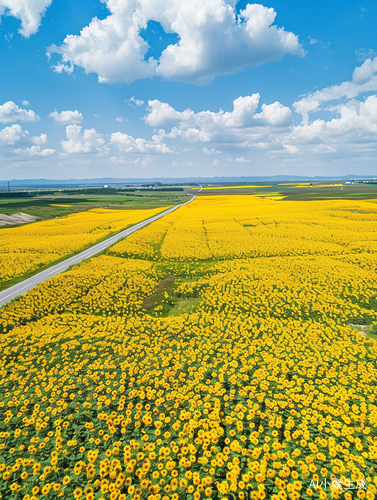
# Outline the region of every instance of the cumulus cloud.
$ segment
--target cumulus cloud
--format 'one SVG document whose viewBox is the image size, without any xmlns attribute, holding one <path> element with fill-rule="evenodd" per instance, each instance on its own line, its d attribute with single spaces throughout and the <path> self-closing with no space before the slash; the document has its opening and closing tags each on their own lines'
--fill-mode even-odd
<svg viewBox="0 0 377 500">
<path fill-rule="evenodd" d="M 0 122 L 4 123 L 17 122 L 15 121 L 32 122 L 39 121 L 40 119 L 38 115 L 34 111 L 30 110 L 26 110 L 21 108 L 12 101 L 9 101 L 0 106 Z"/>
<path fill-rule="evenodd" d="M 311 123 L 302 125 L 295 127 L 290 136 L 290 140 L 297 143 L 306 144 L 332 143 L 343 142 L 364 142 L 377 141 L 377 96 L 373 95 L 366 98 L 364 102 L 360 102 L 353 99 L 341 106 L 340 111 L 340 116 L 328 121 L 320 119 L 315 120 Z"/>
<path fill-rule="evenodd" d="M 254 118 L 257 120 L 262 120 L 258 123 L 262 123 L 265 125 L 277 127 L 281 127 L 288 126 L 292 124 L 292 114 L 290 108 L 284 106 L 280 103 L 276 101 L 275 103 L 268 105 L 262 103 L 262 113 L 256 114 Z"/>
<path fill-rule="evenodd" d="M 66 128 L 67 141 L 61 141 L 62 148 L 64 152 L 69 154 L 76 153 L 94 153 L 103 151 L 105 143 L 105 140 L 102 135 L 98 133 L 95 129 L 86 129 L 82 132 L 82 127 L 77 125 L 68 125 Z"/>
<path fill-rule="evenodd" d="M 55 153 L 55 149 L 41 149 L 40 146 L 32 146 L 31 148 L 21 149 L 16 149 L 12 151 L 16 154 L 28 156 L 47 156 L 51 155 Z"/>
<path fill-rule="evenodd" d="M 274 24 L 276 15 L 274 9 L 258 4 L 249 4 L 237 14 L 234 0 L 141 0 L 103 0 L 111 13 L 103 20 L 94 18 L 89 25 L 83 28 L 79 35 L 68 35 L 60 47 L 55 46 L 49 47 L 49 53 L 58 53 L 61 57 L 61 62 L 55 67 L 55 71 L 71 71 L 72 64 L 82 68 L 88 73 L 96 73 L 100 82 L 112 83 L 121 82 L 129 82 L 158 75 L 169 80 L 184 81 L 201 85 L 208 83 L 217 75 L 228 74 L 249 66 L 256 66 L 281 59 L 285 54 L 305 55 L 295 33 L 288 32 Z M 179 39 L 177 43 L 168 45 L 159 58 L 145 58 L 149 48 L 148 43 L 141 37 L 141 30 L 146 29 L 151 20 L 161 24 L 166 33 L 176 33 Z"/>
<path fill-rule="evenodd" d="M 32 142 L 37 145 L 39 145 L 46 144 L 48 141 L 48 137 L 47 135 L 42 133 L 39 137 L 37 136 L 32 138 Z"/>
<path fill-rule="evenodd" d="M 291 109 L 278 102 L 260 105 L 260 94 L 239 97 L 233 101 L 233 109 L 229 111 L 203 111 L 195 112 L 189 108 L 181 111 L 166 103 L 155 99 L 148 102 L 147 114 L 144 118 L 146 124 L 158 129 L 157 134 L 167 142 L 179 140 L 188 143 L 202 143 L 201 151 L 207 155 L 219 153 L 218 148 L 221 143 L 221 150 L 238 154 L 238 157 L 229 157 L 229 161 L 240 164 L 249 161 L 248 152 L 254 149 L 258 149 L 276 157 L 297 157 L 303 155 L 346 154 L 350 157 L 360 152 L 362 147 L 372 151 L 377 151 L 377 95 L 369 95 L 372 90 L 377 88 L 377 58 L 367 60 L 353 72 L 353 80 L 319 90 L 305 97 L 293 104 L 294 109 L 303 115 L 303 121 L 298 125 L 294 125 Z M 319 117 L 312 121 L 310 112 L 326 111 L 326 115 L 331 114 L 331 118 Z"/>
<path fill-rule="evenodd" d="M 374 76 L 377 71 L 377 56 L 373 59 L 366 59 L 362 65 L 362 66 L 355 68 L 353 75 L 353 81 L 357 84 L 363 83 L 368 81 Z"/>
<path fill-rule="evenodd" d="M 250 96 L 240 97 L 233 101 L 233 111 L 229 112 L 225 112 L 221 110 L 217 112 L 205 111 L 194 113 L 191 109 L 187 109 L 182 112 L 176 110 L 168 104 L 158 100 L 148 101 L 148 113 L 145 118 L 146 123 L 154 127 L 177 124 L 181 126 L 197 127 L 208 132 L 220 127 L 225 128 L 245 128 L 249 127 L 272 126 L 280 127 L 290 125 L 292 121 L 292 117 L 291 110 L 277 102 L 270 105 L 262 104 L 262 113 L 254 114 L 259 105 L 260 95 L 256 93 Z"/>
<path fill-rule="evenodd" d="M 367 95 L 377 89 L 377 56 L 373 59 L 366 59 L 362 65 L 354 69 L 352 80 L 320 90 L 305 97 L 292 105 L 296 111 L 302 114 L 303 119 L 301 124 L 292 128 L 290 132 L 283 141 L 284 148 L 288 144 L 308 153 L 321 154 L 333 154 L 337 152 L 357 153 L 361 147 L 367 147 L 371 150 L 377 150 L 377 95 Z M 326 111 L 337 115 L 328 120 L 321 118 L 310 120 L 310 112 L 318 112 Z"/>
<path fill-rule="evenodd" d="M 25 149 L 20 148 L 11 150 L 13 153 L 32 156 L 47 156 L 56 150 L 48 149 L 41 149 L 41 145 L 47 144 L 48 140 L 47 135 L 42 133 L 41 135 L 32 137 L 27 130 L 25 130 L 18 124 L 14 124 L 7 127 L 0 131 L 0 144 L 9 150 L 9 146 L 27 146 L 33 144 L 35 145 Z"/>
<path fill-rule="evenodd" d="M 148 113 L 145 118 L 145 121 L 148 125 L 156 127 L 157 126 L 169 125 L 179 123 L 188 123 L 194 121 L 194 113 L 191 109 L 187 109 L 182 112 L 177 111 L 171 106 L 167 103 L 162 102 L 156 99 L 148 101 Z"/>
<path fill-rule="evenodd" d="M 22 140 L 29 139 L 29 135 L 27 131 L 24 131 L 20 125 L 14 123 L 14 125 L 7 127 L 0 131 L 0 142 L 4 145 L 14 145 Z"/>
<path fill-rule="evenodd" d="M 66 110 L 59 113 L 56 111 L 50 113 L 49 117 L 53 118 L 55 122 L 66 125 L 67 124 L 77 124 L 82 123 L 83 119 L 83 115 L 79 112 L 77 110 L 73 111 Z"/>
<path fill-rule="evenodd" d="M 111 134 L 111 140 L 110 142 L 114 145 L 118 146 L 119 151 L 123 153 L 140 153 L 161 154 L 172 153 L 171 149 L 164 143 L 162 137 L 158 135 L 154 135 L 151 142 L 142 138 L 136 138 L 136 139 L 129 135 L 118 132 L 115 133 Z"/>
<path fill-rule="evenodd" d="M 245 148 L 249 144 L 259 142 L 263 136 L 274 131 L 279 135 L 283 130 L 288 131 L 292 121 L 291 110 L 277 102 L 270 105 L 263 104 L 261 113 L 256 113 L 261 96 L 257 93 L 250 96 L 239 97 L 233 101 L 233 111 L 227 112 L 221 110 L 217 112 L 203 111 L 196 113 L 190 109 L 178 111 L 168 104 L 155 100 L 148 102 L 148 113 L 144 118 L 146 123 L 154 127 L 172 126 L 170 133 L 161 128 L 158 134 L 164 137 L 174 139 L 178 137 L 188 142 L 212 142 L 216 144 L 237 144 Z M 215 148 L 204 147 L 203 151 L 207 154 L 216 152 Z"/>
<path fill-rule="evenodd" d="M 21 20 L 21 27 L 19 31 L 23 36 L 27 38 L 31 35 L 36 33 L 40 25 L 42 16 L 44 15 L 52 0 L 0 0 L 0 16 L 7 14 Z"/>
<path fill-rule="evenodd" d="M 30 102 L 26 100 L 22 100 L 24 101 L 21 101 L 22 105 L 26 107 L 29 107 L 30 106 Z"/>
<path fill-rule="evenodd" d="M 303 98 L 293 104 L 295 111 L 302 115 L 304 124 L 309 124 L 309 112 L 316 112 L 320 110 L 322 104 L 332 101 L 339 100 L 343 98 L 350 99 L 354 98 L 363 93 L 373 91 L 377 91 L 377 57 L 373 59 L 366 59 L 360 67 L 355 68 L 351 81 L 344 82 L 338 85 L 334 85 L 307 95 Z"/>
</svg>

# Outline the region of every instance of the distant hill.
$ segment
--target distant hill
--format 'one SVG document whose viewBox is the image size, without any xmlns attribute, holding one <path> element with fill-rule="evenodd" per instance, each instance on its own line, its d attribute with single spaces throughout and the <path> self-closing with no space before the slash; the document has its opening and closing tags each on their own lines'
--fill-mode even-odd
<svg viewBox="0 0 377 500">
<path fill-rule="evenodd" d="M 240 177 L 196 177 L 174 178 L 111 178 L 107 177 L 103 178 L 71 179 L 60 180 L 44 179 L 26 179 L 0 180 L 0 190 L 7 189 L 9 183 L 11 188 L 66 188 L 79 186 L 82 187 L 92 187 L 122 185 L 126 186 L 158 184 L 160 185 L 206 183 L 234 183 L 295 181 L 342 180 L 356 180 L 377 179 L 377 177 L 354 175 L 350 175 L 335 177 L 313 176 L 315 177 L 287 175 Z"/>
</svg>

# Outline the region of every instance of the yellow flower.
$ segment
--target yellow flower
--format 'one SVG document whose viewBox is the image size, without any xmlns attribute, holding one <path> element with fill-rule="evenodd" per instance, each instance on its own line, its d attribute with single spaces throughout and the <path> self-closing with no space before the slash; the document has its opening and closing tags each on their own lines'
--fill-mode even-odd
<svg viewBox="0 0 377 500">
<path fill-rule="evenodd" d="M 77 499 L 81 498 L 81 497 L 83 493 L 82 489 L 80 488 L 76 488 L 73 493 L 74 493 L 74 498 Z"/>
</svg>

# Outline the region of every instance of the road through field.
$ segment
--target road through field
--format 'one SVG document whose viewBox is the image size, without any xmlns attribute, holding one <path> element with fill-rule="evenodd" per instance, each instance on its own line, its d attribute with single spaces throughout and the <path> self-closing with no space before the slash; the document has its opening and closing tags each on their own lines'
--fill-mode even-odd
<svg viewBox="0 0 377 500">
<path fill-rule="evenodd" d="M 163 212 L 137 224 L 95 245 L 90 248 L 75 255 L 27 279 L 0 292 L 0 307 L 9 302 L 16 297 L 25 293 L 45 281 L 65 271 L 69 267 L 93 256 L 114 244 L 119 240 L 174 211 L 180 207 L 191 203 L 197 196 L 193 196 L 189 201 L 175 206 L 168 209 Z"/>
</svg>

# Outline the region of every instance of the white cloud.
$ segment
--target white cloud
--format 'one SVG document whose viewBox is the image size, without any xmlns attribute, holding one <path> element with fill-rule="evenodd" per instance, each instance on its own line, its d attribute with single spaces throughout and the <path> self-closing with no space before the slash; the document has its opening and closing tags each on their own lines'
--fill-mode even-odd
<svg viewBox="0 0 377 500">
<path fill-rule="evenodd" d="M 217 159 L 216 159 L 212 162 L 212 166 L 215 166 L 216 167 L 220 165 L 220 161 Z"/>
<path fill-rule="evenodd" d="M 65 153 L 88 153 L 99 152 L 103 151 L 105 143 L 105 139 L 94 129 L 85 129 L 81 134 L 82 127 L 77 125 L 68 125 L 66 128 L 66 134 L 68 141 L 61 141 L 62 148 Z"/>
<path fill-rule="evenodd" d="M 41 22 L 41 18 L 51 3 L 52 0 L 0 0 L 0 15 L 7 14 L 21 20 L 21 24 L 20 33 L 26 38 L 37 32 Z"/>
<path fill-rule="evenodd" d="M 128 122 L 128 119 L 126 119 L 123 117 L 118 117 L 117 116 L 116 121 L 120 123 L 127 122 Z"/>
<path fill-rule="evenodd" d="M 373 95 L 366 98 L 364 102 L 360 102 L 353 99 L 341 106 L 340 111 L 340 116 L 328 121 L 318 119 L 309 124 L 303 124 L 294 128 L 290 138 L 297 143 L 306 144 L 333 143 L 343 142 L 348 143 L 373 142 L 377 141 L 377 96 Z"/>
<path fill-rule="evenodd" d="M 40 146 L 32 146 L 31 148 L 21 149 L 17 149 L 13 150 L 14 153 L 23 155 L 28 156 L 47 156 L 51 155 L 55 153 L 55 149 L 45 149 L 41 150 Z"/>
<path fill-rule="evenodd" d="M 246 163 L 252 161 L 249 159 L 245 159 L 245 158 L 241 156 L 241 157 L 236 158 L 234 161 L 237 163 Z"/>
<path fill-rule="evenodd" d="M 334 148 L 324 144 L 321 144 L 317 146 L 312 150 L 316 153 L 335 153 L 338 151 Z"/>
<path fill-rule="evenodd" d="M 292 124 L 292 114 L 290 108 L 283 106 L 280 102 L 276 102 L 270 105 L 262 104 L 262 112 L 258 114 L 253 117 L 257 120 L 261 120 L 265 125 L 277 127 L 281 127 L 288 126 Z"/>
<path fill-rule="evenodd" d="M 59 113 L 56 111 L 51 112 L 48 116 L 53 118 L 55 122 L 66 125 L 67 124 L 77 124 L 82 123 L 83 119 L 83 115 L 77 110 L 73 111 L 66 110 Z"/>
<path fill-rule="evenodd" d="M 250 96 L 240 97 L 233 101 L 233 112 L 225 112 L 221 109 L 219 112 L 203 111 L 195 114 L 191 109 L 187 109 L 182 112 L 177 111 L 168 104 L 158 100 L 148 101 L 148 113 L 145 118 L 145 122 L 151 126 L 159 126 L 175 124 L 182 126 L 194 126 L 209 131 L 219 127 L 228 128 L 241 128 L 267 126 L 283 127 L 292 124 L 292 119 L 291 110 L 277 102 L 270 105 L 262 104 L 262 113 L 254 114 L 259 104 L 260 95 L 257 93 Z"/>
<path fill-rule="evenodd" d="M 301 125 L 293 128 L 287 139 L 289 143 L 299 145 L 312 146 L 311 151 L 317 153 L 333 153 L 337 151 L 356 151 L 359 144 L 366 144 L 370 143 L 372 148 L 377 148 L 377 95 L 369 95 L 362 100 L 357 100 L 356 97 L 377 90 L 377 57 L 373 59 L 366 59 L 363 64 L 354 70 L 351 81 L 346 82 L 323 89 L 307 96 L 292 105 L 295 109 L 302 114 L 303 118 Z M 318 112 L 322 110 L 337 114 L 337 116 L 327 121 L 323 119 L 309 120 L 309 112 Z M 335 101 L 333 105 L 328 106 L 328 101 Z"/>
<path fill-rule="evenodd" d="M 16 122 L 14 121 L 33 122 L 41 120 L 38 115 L 34 111 L 30 110 L 26 110 L 21 108 L 12 101 L 9 101 L 0 106 L 0 122 L 5 123 Z"/>
<path fill-rule="evenodd" d="M 226 161 L 229 163 L 234 163 L 234 162 L 239 164 L 244 163 L 248 163 L 252 160 L 248 159 L 245 159 L 242 155 L 241 157 L 235 158 L 230 157 L 226 158 Z"/>
<path fill-rule="evenodd" d="M 177 111 L 167 103 L 162 102 L 158 100 L 148 101 L 148 113 L 145 118 L 146 123 L 151 126 L 157 126 L 166 125 L 185 122 L 194 122 L 194 113 L 191 109 L 187 109 L 181 113 Z"/>
<path fill-rule="evenodd" d="M 352 81 L 344 82 L 338 85 L 334 85 L 308 95 L 293 104 L 294 110 L 302 115 L 304 125 L 309 123 L 309 112 L 316 112 L 320 110 L 322 104 L 330 101 L 339 100 L 343 98 L 350 99 L 358 96 L 363 93 L 373 91 L 377 91 L 377 57 L 373 60 L 367 59 L 361 66 L 356 68 L 353 73 Z"/>
<path fill-rule="evenodd" d="M 129 135 L 120 132 L 116 132 L 111 134 L 111 143 L 117 146 L 120 152 L 125 153 L 140 153 L 163 154 L 170 153 L 172 152 L 163 141 L 162 137 L 158 135 L 154 135 L 151 142 L 141 138 L 136 139 Z"/>
<path fill-rule="evenodd" d="M 26 100 L 22 100 L 24 101 L 21 101 L 22 105 L 26 107 L 29 107 L 30 106 L 30 102 Z"/>
<path fill-rule="evenodd" d="M 47 135 L 42 133 L 39 137 L 32 137 L 32 142 L 37 145 L 39 145 L 46 144 L 48 141 L 48 137 Z"/>
<path fill-rule="evenodd" d="M 125 101 L 125 102 L 132 107 L 136 107 L 135 106 L 139 107 L 144 105 L 144 101 L 139 99 L 135 99 L 134 95 L 131 99 Z"/>
<path fill-rule="evenodd" d="M 0 142 L 4 145 L 14 145 L 22 140 L 26 140 L 29 139 L 29 135 L 27 131 L 24 131 L 20 125 L 16 124 L 7 127 L 0 131 Z"/>
<path fill-rule="evenodd" d="M 165 137 L 170 138 L 177 139 L 175 138 L 180 137 L 188 142 L 210 142 L 211 138 L 209 134 L 201 130 L 192 127 L 183 129 L 178 129 L 177 127 L 173 127 L 170 133 L 166 134 L 164 130 L 159 131 L 159 134 Z"/>
<path fill-rule="evenodd" d="M 109 16 L 102 20 L 94 18 L 89 25 L 83 28 L 79 35 L 68 35 L 60 47 L 53 46 L 49 48 L 49 53 L 61 54 L 61 62 L 55 67 L 56 71 L 71 71 L 72 64 L 83 68 L 88 73 L 96 73 L 100 82 L 112 83 L 121 82 L 129 83 L 138 79 L 159 76 L 171 80 L 188 82 L 202 85 L 211 81 L 215 76 L 234 72 L 248 66 L 256 66 L 281 59 L 287 53 L 303 56 L 304 52 L 296 35 L 274 25 L 276 14 L 274 10 L 259 4 L 249 4 L 237 15 L 235 8 L 235 0 L 144 0 L 103 0 L 110 12 Z M 177 43 L 169 45 L 162 53 L 158 60 L 151 57 L 145 60 L 149 45 L 140 35 L 140 30 L 147 28 L 147 23 L 152 20 L 159 22 L 167 33 L 176 33 L 180 39 Z"/>
<path fill-rule="evenodd" d="M 365 60 L 363 64 L 354 70 L 352 80 L 320 90 L 305 97 L 293 104 L 294 109 L 302 114 L 303 120 L 299 126 L 292 126 L 290 131 L 285 137 L 281 137 L 270 146 L 269 153 L 275 155 L 283 155 L 288 153 L 292 155 L 304 154 L 309 159 L 319 154 L 322 158 L 326 155 L 331 155 L 332 160 L 345 161 L 362 160 L 361 154 L 367 150 L 377 152 L 377 95 L 367 95 L 377 90 L 377 58 Z M 318 118 L 310 121 L 310 113 L 319 113 L 325 111 L 333 115 L 331 119 Z"/>
<path fill-rule="evenodd" d="M 61 63 L 55 64 L 57 65 L 52 65 L 52 67 L 55 73 L 61 74 L 64 72 L 65 72 L 70 75 L 71 74 L 73 73 L 74 69 L 74 65 L 71 61 L 70 65 Z M 50 53 L 48 52 L 47 54 L 50 59 Z"/>
<path fill-rule="evenodd" d="M 48 139 L 47 135 L 42 133 L 40 136 L 31 137 L 28 131 L 23 129 L 19 124 L 14 124 L 7 127 L 0 131 L 0 143 L 4 146 L 25 145 L 34 144 L 38 146 L 36 150 L 33 146 L 30 151 L 38 151 L 39 146 L 47 143 Z"/>
<path fill-rule="evenodd" d="M 300 153 L 299 149 L 295 146 L 288 144 L 284 144 L 284 149 L 290 154 L 294 154 L 292 155 L 298 154 Z"/>
<path fill-rule="evenodd" d="M 260 94 L 252 94 L 254 95 L 243 97 L 239 97 L 233 101 L 233 112 L 227 112 L 222 114 L 221 120 L 224 126 L 229 127 L 239 127 L 252 126 L 255 119 L 255 112 L 259 104 Z"/>
<path fill-rule="evenodd" d="M 220 151 L 218 151 L 213 148 L 210 150 L 206 147 L 205 146 L 202 150 L 206 155 L 219 154 L 222 152 Z"/>
<path fill-rule="evenodd" d="M 249 161 L 248 151 L 258 149 L 273 157 L 297 157 L 304 154 L 310 156 L 329 154 L 341 156 L 345 154 L 349 157 L 361 154 L 361 147 L 377 152 L 377 95 L 369 95 L 370 91 L 377 87 L 377 60 L 367 60 L 353 72 L 353 80 L 320 90 L 305 97 L 292 105 L 303 114 L 303 122 L 296 127 L 293 122 L 291 109 L 278 102 L 270 104 L 262 104 L 258 113 L 260 94 L 239 97 L 233 101 L 233 109 L 229 111 L 203 111 L 195 112 L 189 108 L 181 111 L 176 109 L 169 104 L 156 100 L 149 101 L 145 121 L 150 126 L 159 128 L 158 135 L 168 141 L 180 141 L 194 144 L 191 149 L 195 148 L 195 143 L 204 143 L 200 150 L 207 155 L 219 153 L 217 149 L 221 143 L 221 150 L 229 153 L 238 154 L 238 157 L 229 157 L 226 161 L 239 164 Z M 324 111 L 332 117 L 310 120 L 309 111 Z"/>
<path fill-rule="evenodd" d="M 254 94 L 250 96 L 239 97 L 233 101 L 233 110 L 227 113 L 222 110 L 217 112 L 203 111 L 196 113 L 189 108 L 181 112 L 176 110 L 168 104 L 155 100 L 148 102 L 148 113 L 144 118 L 146 123 L 154 127 L 159 126 L 174 125 L 168 133 L 162 128 L 158 134 L 167 138 L 175 139 L 179 137 L 188 142 L 212 142 L 216 144 L 238 144 L 238 146 L 247 147 L 252 143 L 259 142 L 264 135 L 273 133 L 278 134 L 289 131 L 289 127 L 292 123 L 292 117 L 291 110 L 277 102 L 270 105 L 263 104 L 261 113 L 256 114 L 260 98 L 259 94 Z M 207 154 L 214 153 L 216 149 L 207 147 L 202 150 Z"/>
<path fill-rule="evenodd" d="M 356 83 L 362 83 L 366 82 L 371 79 L 377 71 L 377 56 L 373 59 L 366 59 L 362 65 L 362 66 L 355 68 L 353 75 L 353 81 Z"/>
</svg>

